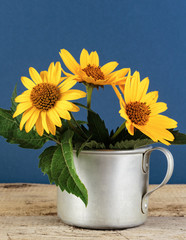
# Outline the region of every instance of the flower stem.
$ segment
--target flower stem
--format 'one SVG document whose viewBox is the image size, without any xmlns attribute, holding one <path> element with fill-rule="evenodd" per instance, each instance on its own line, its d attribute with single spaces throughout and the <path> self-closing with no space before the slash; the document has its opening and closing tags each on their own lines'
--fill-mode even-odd
<svg viewBox="0 0 186 240">
<path fill-rule="evenodd" d="M 86 86 L 87 94 L 87 108 L 90 109 L 91 105 L 91 100 L 93 89 L 94 88 L 90 85 L 88 85 Z"/>
<path fill-rule="evenodd" d="M 113 136 L 112 135 L 111 140 L 114 140 L 125 127 L 126 122 L 125 120 L 117 130 Z"/>
</svg>

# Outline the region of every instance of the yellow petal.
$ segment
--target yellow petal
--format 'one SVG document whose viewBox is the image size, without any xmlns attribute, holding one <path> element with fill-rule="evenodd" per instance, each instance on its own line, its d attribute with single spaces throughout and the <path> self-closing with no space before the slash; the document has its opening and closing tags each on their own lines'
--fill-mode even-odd
<svg viewBox="0 0 186 240">
<path fill-rule="evenodd" d="M 144 102 L 148 105 L 150 105 L 157 102 L 158 96 L 158 91 L 152 91 L 154 92 L 150 92 L 141 98 L 141 102 Z"/>
<path fill-rule="evenodd" d="M 125 85 L 124 94 L 126 104 L 128 104 L 131 100 L 131 85 L 130 87 L 131 82 L 131 78 L 130 71 L 129 71 L 126 81 Z"/>
<path fill-rule="evenodd" d="M 58 87 L 60 88 L 61 93 L 63 93 L 67 91 L 73 87 L 77 82 L 77 81 L 73 79 L 67 78 L 66 80 L 61 83 Z"/>
<path fill-rule="evenodd" d="M 44 129 L 42 123 L 41 112 L 36 122 L 36 130 L 39 135 L 42 136 L 44 132 Z"/>
<path fill-rule="evenodd" d="M 46 71 L 41 71 L 40 74 L 42 81 L 46 83 L 48 82 L 47 75 L 48 77 L 48 72 Z"/>
<path fill-rule="evenodd" d="M 115 69 L 118 65 L 118 63 L 116 62 L 110 62 L 101 67 L 101 71 L 105 74 L 103 75 L 108 75 L 109 74 L 113 71 L 115 70 Z"/>
<path fill-rule="evenodd" d="M 108 77 L 111 78 L 111 79 L 116 77 L 117 76 L 119 78 L 121 78 L 125 76 L 130 70 L 130 68 L 125 68 L 115 71 L 114 72 L 109 74 Z"/>
<path fill-rule="evenodd" d="M 98 67 L 99 65 L 99 57 L 96 51 L 92 52 L 91 51 L 90 58 L 90 65 L 93 65 Z"/>
<path fill-rule="evenodd" d="M 158 140 L 157 136 L 152 133 L 152 130 L 151 132 L 148 126 L 148 125 L 141 126 L 139 125 L 135 125 L 135 127 L 141 131 L 143 133 L 150 138 L 155 142 L 159 141 Z"/>
<path fill-rule="evenodd" d="M 23 76 L 24 77 L 21 77 L 22 84 L 28 89 L 31 90 L 35 85 L 35 83 L 28 78 Z"/>
<path fill-rule="evenodd" d="M 89 63 L 89 55 L 87 50 L 85 49 L 83 49 L 80 56 L 80 64 L 82 69 L 86 67 L 87 67 L 87 66 Z"/>
<path fill-rule="evenodd" d="M 40 110 L 36 109 L 28 120 L 25 125 L 25 130 L 27 133 L 32 129 L 36 122 L 39 116 L 40 112 Z"/>
<path fill-rule="evenodd" d="M 54 108 L 51 108 L 51 109 L 47 111 L 47 115 L 49 118 L 53 123 L 54 124 L 59 127 L 63 126 L 62 125 L 61 120 L 58 114 Z"/>
<path fill-rule="evenodd" d="M 160 140 L 165 139 L 169 141 L 173 141 L 174 139 L 174 138 L 173 134 L 168 131 L 167 129 L 163 128 L 161 127 L 163 126 L 160 126 L 152 124 L 152 122 L 149 122 L 147 126 L 152 135 L 156 137 L 158 139 L 156 140 L 162 141 Z"/>
<path fill-rule="evenodd" d="M 61 69 L 65 76 L 66 75 L 68 77 L 70 77 L 75 76 L 71 74 L 66 72 L 67 71 L 62 70 L 64 69 L 62 67 Z"/>
<path fill-rule="evenodd" d="M 132 102 L 137 101 L 137 95 L 139 90 L 138 90 L 140 82 L 140 77 L 139 72 L 136 71 L 132 77 L 131 82 L 131 100 Z"/>
<path fill-rule="evenodd" d="M 57 107 L 58 108 L 74 112 L 78 112 L 80 110 L 79 107 L 72 103 L 64 100 L 65 101 L 61 100 L 63 101 L 57 101 L 55 105 L 55 109 Z"/>
<path fill-rule="evenodd" d="M 62 49 L 60 53 L 60 55 L 63 61 L 66 66 L 72 73 L 76 74 L 78 69 L 80 68 L 80 66 L 74 58 L 67 50 L 63 49 Z"/>
<path fill-rule="evenodd" d="M 37 108 L 33 107 L 24 112 L 20 123 L 20 130 L 22 130 L 25 123 L 31 116 L 34 112 L 36 109 Z"/>
<path fill-rule="evenodd" d="M 162 102 L 157 102 L 159 103 L 154 103 L 150 105 L 150 112 L 151 110 L 150 116 L 156 115 L 163 112 L 167 110 L 167 104 Z"/>
<path fill-rule="evenodd" d="M 42 125 L 45 131 L 49 134 L 49 131 L 46 119 L 46 111 L 42 111 L 41 113 L 41 117 Z M 47 111 L 47 113 L 48 113 L 48 112 Z"/>
<path fill-rule="evenodd" d="M 30 101 L 30 95 L 31 91 L 29 90 L 24 91 L 21 95 L 20 95 L 15 98 L 15 102 L 25 102 Z"/>
<path fill-rule="evenodd" d="M 139 101 L 141 100 L 142 101 L 141 99 L 146 95 L 149 85 L 149 80 L 150 79 L 146 78 L 142 80 L 139 85 L 138 92 L 136 100 Z"/>
<path fill-rule="evenodd" d="M 156 116 L 151 116 L 149 121 L 151 121 L 149 122 L 155 125 L 153 126 L 161 126 L 162 128 L 173 129 L 177 127 L 177 122 L 174 120 L 166 116 L 162 115 L 154 115 Z"/>
<path fill-rule="evenodd" d="M 49 65 L 48 72 L 48 76 L 47 79 L 48 77 L 48 82 L 51 83 L 53 83 L 53 79 L 54 67 L 54 62 L 50 62 L 52 63 Z"/>
<path fill-rule="evenodd" d="M 66 109 L 61 108 L 63 107 L 58 107 L 56 104 L 55 109 L 56 111 L 60 117 L 64 119 L 69 120 L 71 119 L 71 117 L 69 113 Z"/>
<path fill-rule="evenodd" d="M 34 68 L 30 67 L 29 69 L 29 73 L 33 81 L 37 84 L 42 83 L 43 82 L 40 75 Z"/>
<path fill-rule="evenodd" d="M 46 120 L 49 131 L 49 133 L 50 131 L 52 135 L 56 135 L 56 127 L 53 123 L 49 118 L 47 114 L 46 116 Z"/>
<path fill-rule="evenodd" d="M 126 113 L 125 108 L 124 110 L 123 106 L 119 112 L 121 117 L 128 121 L 130 121 L 128 115 Z"/>
<path fill-rule="evenodd" d="M 56 87 L 61 81 L 61 66 L 60 62 L 57 62 L 54 67 L 53 75 L 51 80 L 54 85 L 55 83 Z"/>
<path fill-rule="evenodd" d="M 115 85 L 112 85 L 113 88 L 118 98 L 122 103 L 124 106 L 125 104 L 125 103 L 122 97 L 122 96 L 119 91 Z"/>
<path fill-rule="evenodd" d="M 18 105 L 14 114 L 13 117 L 14 118 L 21 114 L 28 109 L 32 107 L 32 103 L 30 102 L 25 102 L 18 104 Z"/>
<path fill-rule="evenodd" d="M 77 112 L 81 109 L 79 107 L 74 104 L 70 102 L 71 106 L 72 107 L 68 109 L 70 110 L 68 111 Z"/>
<path fill-rule="evenodd" d="M 128 121 L 126 123 L 126 127 L 130 135 L 134 135 L 134 127 L 132 123 Z"/>
<path fill-rule="evenodd" d="M 77 90 L 71 89 L 67 91 L 63 93 L 62 93 L 60 98 L 59 101 L 64 100 L 75 100 L 86 97 L 86 93 L 80 90 Z"/>
</svg>

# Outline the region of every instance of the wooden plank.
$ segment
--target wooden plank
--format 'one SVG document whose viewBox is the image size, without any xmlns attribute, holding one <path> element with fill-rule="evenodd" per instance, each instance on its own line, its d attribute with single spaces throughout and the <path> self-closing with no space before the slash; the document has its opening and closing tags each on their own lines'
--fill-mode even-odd
<svg viewBox="0 0 186 240">
<path fill-rule="evenodd" d="M 134 228 L 123 230 L 108 231 L 96 230 L 91 230 L 71 227 L 66 225 L 61 222 L 57 216 L 28 216 L 20 217 L 11 216 L 7 217 L 0 217 L 0 239 L 3 240 L 68 240 L 91 240 L 95 239 L 112 240 L 146 240 L 144 239 L 153 240 L 186 240 L 186 218 L 180 217 L 149 217 L 147 221 L 144 225 Z"/>
<path fill-rule="evenodd" d="M 56 203 L 57 193 L 55 185 L 39 184 L 0 184 L 0 216 L 39 216 L 41 215 L 45 216 L 50 215 L 56 215 Z M 153 193 L 149 201 L 149 216 L 177 216 L 181 217 L 186 216 L 186 185 L 167 185 Z M 155 187 L 155 184 L 149 187 L 151 189 Z"/>
</svg>

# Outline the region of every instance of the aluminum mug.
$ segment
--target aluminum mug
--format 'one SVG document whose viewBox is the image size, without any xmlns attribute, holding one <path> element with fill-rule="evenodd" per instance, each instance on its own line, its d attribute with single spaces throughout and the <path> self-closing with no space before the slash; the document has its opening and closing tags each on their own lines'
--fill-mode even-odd
<svg viewBox="0 0 186 240">
<path fill-rule="evenodd" d="M 58 186 L 58 198 L 57 207 L 58 215 L 64 223 L 84 228 L 99 229 L 121 229 L 138 226 L 142 224 L 146 221 L 148 212 L 148 201 L 149 197 L 153 192 L 167 183 L 172 174 L 174 166 L 174 161 L 171 153 L 167 149 L 160 147 L 155 148 L 149 147 L 134 150 L 118 151 L 102 151 L 98 150 L 92 151 L 82 151 L 77 159 L 75 152 L 74 153 L 74 162 L 77 173 L 82 181 L 85 185 L 88 191 L 88 204 L 87 208 L 80 199 L 73 195 L 66 192 L 67 191 L 62 192 Z M 151 151 L 158 150 L 165 154 L 167 161 L 167 170 L 165 178 L 160 185 L 151 191 L 148 191 L 149 181 L 149 162 Z"/>
</svg>

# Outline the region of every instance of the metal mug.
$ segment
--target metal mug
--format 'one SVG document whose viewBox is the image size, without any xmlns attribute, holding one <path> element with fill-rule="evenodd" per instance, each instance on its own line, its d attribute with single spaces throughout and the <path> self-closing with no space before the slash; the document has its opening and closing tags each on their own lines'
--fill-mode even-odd
<svg viewBox="0 0 186 240">
<path fill-rule="evenodd" d="M 142 224 L 146 221 L 148 212 L 148 201 L 149 197 L 153 192 L 167 183 L 172 174 L 174 166 L 174 162 L 172 154 L 167 149 L 160 147 L 155 148 L 149 147 L 134 150 L 118 151 L 82 151 L 77 159 L 75 152 L 74 153 L 74 162 L 77 173 L 82 181 L 85 185 L 88 191 L 88 204 L 87 208 L 82 201 L 74 195 L 62 192 L 58 186 L 58 198 L 57 207 L 58 215 L 64 223 L 80 227 L 95 229 L 121 229 L 138 226 Z M 151 152 L 155 150 L 159 150 L 164 153 L 167 159 L 167 170 L 165 178 L 160 185 L 151 191 L 148 191 L 149 181 L 149 161 Z"/>
</svg>

